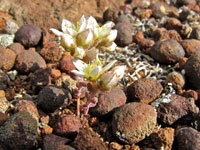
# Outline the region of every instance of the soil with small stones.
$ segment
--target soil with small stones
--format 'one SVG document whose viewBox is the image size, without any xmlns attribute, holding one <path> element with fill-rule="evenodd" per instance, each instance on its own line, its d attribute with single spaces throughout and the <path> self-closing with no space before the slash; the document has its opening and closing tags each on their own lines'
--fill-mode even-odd
<svg viewBox="0 0 200 150">
<path fill-rule="evenodd" d="M 15 0 L 11 1 L 1 0 L 0 5 L 0 150 L 102 150 L 200 150 L 200 71 L 199 59 L 200 37 L 200 0 L 195 0 L 93 0 L 88 1 L 82 0 L 47 0 L 43 1 L 37 0 Z M 75 69 L 73 62 L 74 57 L 68 52 L 61 48 L 55 36 L 50 32 L 50 28 L 61 29 L 62 18 L 77 22 L 82 15 L 95 17 L 100 25 L 108 21 L 113 21 L 118 34 L 115 41 L 118 46 L 113 53 L 100 52 L 99 56 L 106 63 L 117 59 L 117 65 L 127 65 L 124 76 L 117 86 L 110 91 L 100 93 L 97 98 L 97 105 L 89 110 L 89 115 L 83 116 L 84 112 L 80 106 L 80 114 L 77 114 L 77 106 L 78 100 L 75 95 L 77 82 L 76 78 L 70 72 Z M 83 88 L 81 92 L 80 105 L 84 105 L 87 101 L 86 95 L 87 89 Z M 11 39 L 14 34 L 14 40 Z"/>
</svg>

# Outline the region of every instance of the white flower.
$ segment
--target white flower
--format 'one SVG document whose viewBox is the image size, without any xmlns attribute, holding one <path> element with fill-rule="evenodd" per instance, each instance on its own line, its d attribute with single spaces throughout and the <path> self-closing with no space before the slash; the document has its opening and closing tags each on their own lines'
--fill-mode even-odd
<svg viewBox="0 0 200 150">
<path fill-rule="evenodd" d="M 72 70 L 72 74 L 73 73 L 78 76 L 85 77 L 85 78 L 90 80 L 97 81 L 101 75 L 107 71 L 113 66 L 116 61 L 113 61 L 108 64 L 104 67 L 103 68 L 104 62 L 102 62 L 102 61 L 98 59 L 98 57 L 94 60 L 93 60 L 91 64 L 87 64 L 84 62 L 78 59 L 75 59 L 73 62 L 75 66 L 78 69 L 76 70 Z"/>
<path fill-rule="evenodd" d="M 61 39 L 60 43 L 61 41 L 61 46 L 62 46 L 67 49 L 71 50 L 75 50 L 74 49 L 76 45 L 74 40 L 72 36 L 68 34 L 63 34 L 61 35 Z"/>
<path fill-rule="evenodd" d="M 121 79 L 124 75 L 126 67 L 127 66 L 116 66 L 118 67 L 114 67 L 111 71 L 109 71 L 101 76 L 100 78 L 100 82 L 99 83 L 101 88 L 103 88 L 105 90 L 109 90 L 115 86 L 117 85 L 117 84 Z"/>
</svg>

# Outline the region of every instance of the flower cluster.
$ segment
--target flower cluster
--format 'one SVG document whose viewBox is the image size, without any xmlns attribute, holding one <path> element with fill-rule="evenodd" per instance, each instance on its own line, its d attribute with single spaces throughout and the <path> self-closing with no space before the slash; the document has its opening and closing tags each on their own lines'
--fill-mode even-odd
<svg viewBox="0 0 200 150">
<path fill-rule="evenodd" d="M 63 19 L 61 27 L 62 31 L 62 32 L 56 29 L 52 28 L 50 29 L 53 33 L 59 37 L 60 37 L 60 41 L 61 45 L 62 46 L 67 50 L 68 50 L 72 53 L 74 57 L 81 59 L 82 59 L 86 56 L 89 57 L 89 60 L 95 58 L 98 52 L 98 50 L 113 51 L 115 50 L 116 46 L 117 45 L 113 42 L 116 38 L 117 34 L 117 30 L 111 30 L 114 25 L 114 23 L 110 21 L 105 24 L 101 27 L 100 27 L 95 19 L 91 15 L 87 20 L 83 15 L 80 20 L 75 24 L 65 19 Z M 93 57 L 91 56 L 91 52 L 93 52 Z"/>
<path fill-rule="evenodd" d="M 102 61 L 98 58 L 98 57 L 89 64 L 86 63 L 78 59 L 75 59 L 74 62 L 75 67 L 79 70 L 74 70 L 71 72 L 78 76 L 84 77 L 85 79 L 89 80 L 100 88 L 104 90 L 109 90 L 113 88 L 119 81 L 123 76 L 126 68 L 126 66 L 117 66 L 111 69 L 111 68 L 116 62 L 117 61 L 113 61 L 108 64 L 104 66 L 104 62 Z"/>
</svg>

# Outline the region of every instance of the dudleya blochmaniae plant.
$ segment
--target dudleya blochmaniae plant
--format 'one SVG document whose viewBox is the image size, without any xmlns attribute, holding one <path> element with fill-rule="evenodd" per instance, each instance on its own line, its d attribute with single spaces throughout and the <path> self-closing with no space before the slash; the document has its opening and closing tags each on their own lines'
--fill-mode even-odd
<svg viewBox="0 0 200 150">
<path fill-rule="evenodd" d="M 98 57 L 98 50 L 107 51 L 111 52 L 115 50 L 117 45 L 114 42 L 117 36 L 117 30 L 112 30 L 114 23 L 110 21 L 105 24 L 101 27 L 100 27 L 95 19 L 91 15 L 87 20 L 83 15 L 78 23 L 74 24 L 66 19 L 63 20 L 61 25 L 62 31 L 53 28 L 49 29 L 60 38 L 60 45 L 67 50 L 71 52 L 71 54 L 76 58 L 72 61 L 77 70 L 73 70 L 71 71 L 75 76 L 79 77 L 77 84 L 76 97 L 79 99 L 83 87 L 87 87 L 88 91 L 87 93 L 86 91 L 87 103 L 81 107 L 84 109 L 84 114 L 87 115 L 89 108 L 96 106 L 97 100 L 98 95 L 100 91 L 108 91 L 115 87 L 120 80 L 123 76 L 125 72 L 126 66 L 119 66 L 113 67 L 116 62 L 117 61 L 113 61 L 107 64 Z M 77 107 L 77 113 L 79 113 L 79 107 Z"/>
<path fill-rule="evenodd" d="M 86 56 L 88 56 L 90 60 L 96 57 L 98 50 L 109 51 L 114 51 L 117 45 L 113 42 L 116 38 L 117 34 L 117 30 L 111 30 L 114 25 L 114 23 L 110 21 L 105 24 L 101 27 L 100 27 L 95 19 L 91 15 L 87 20 L 84 15 L 83 15 L 80 20 L 75 24 L 74 24 L 70 21 L 65 19 L 64 18 L 62 22 L 61 29 L 62 31 L 52 28 L 50 29 L 53 33 L 59 37 L 60 37 L 60 43 L 62 47 L 71 52 L 71 53 L 74 57 L 82 59 Z M 90 56 L 92 52 L 93 56 Z"/>
</svg>

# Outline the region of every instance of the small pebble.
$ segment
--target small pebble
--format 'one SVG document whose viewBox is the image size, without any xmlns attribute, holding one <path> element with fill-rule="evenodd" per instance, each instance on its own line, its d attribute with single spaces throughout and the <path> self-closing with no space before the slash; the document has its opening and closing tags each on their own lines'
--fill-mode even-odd
<svg viewBox="0 0 200 150">
<path fill-rule="evenodd" d="M 40 28 L 37 26 L 33 24 L 26 24 L 28 25 L 24 25 L 21 27 L 19 29 L 15 34 L 15 40 L 20 43 L 25 47 L 27 48 L 35 46 L 38 44 L 42 36 L 42 32 Z"/>
</svg>

